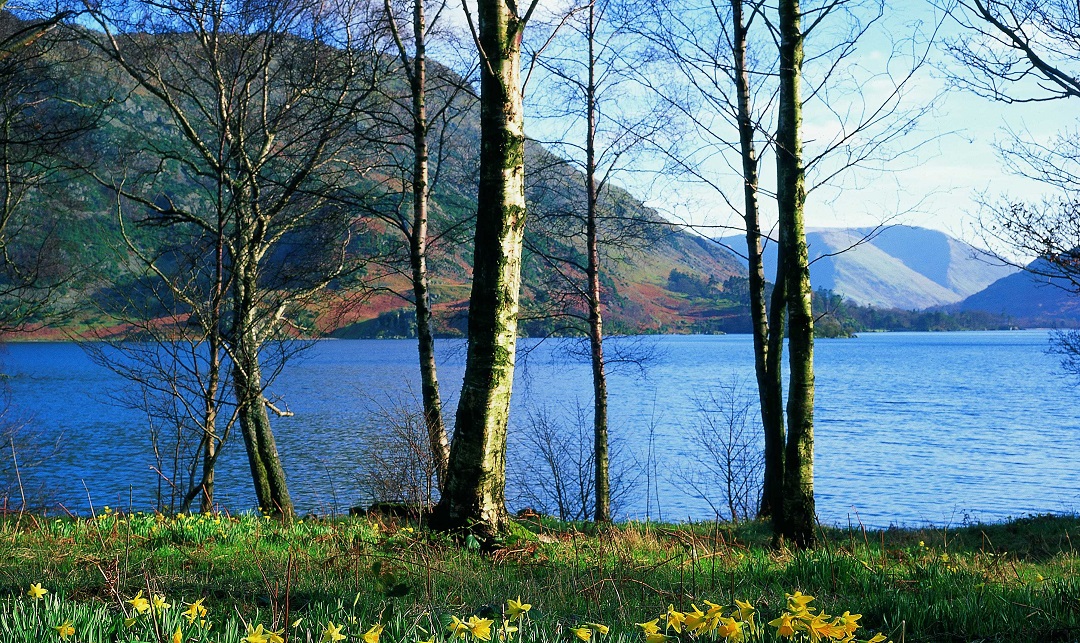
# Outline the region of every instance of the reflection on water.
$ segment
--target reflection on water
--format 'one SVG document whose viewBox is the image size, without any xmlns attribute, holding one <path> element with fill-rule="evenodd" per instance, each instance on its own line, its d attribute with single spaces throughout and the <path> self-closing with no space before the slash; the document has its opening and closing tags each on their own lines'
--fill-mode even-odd
<svg viewBox="0 0 1080 643">
<path fill-rule="evenodd" d="M 900 524 L 960 522 L 965 519 L 997 520 L 1029 513 L 1070 511 L 1080 503 L 1080 451 L 1073 449 L 1080 423 L 1074 412 L 1076 391 L 1047 353 L 1046 331 L 868 334 L 853 340 L 818 340 L 815 486 L 820 518 L 827 523 Z M 118 407 L 109 399 L 125 385 L 115 375 L 91 363 L 76 345 L 60 343 L 8 345 L 3 359 L 11 402 L 39 443 L 62 438 L 60 451 L 25 472 L 27 487 L 46 486 L 70 511 L 86 511 L 88 494 L 95 504 L 149 509 L 163 480 L 150 467 L 154 461 L 142 414 Z M 414 342 L 389 340 L 320 341 L 288 367 L 271 392 L 282 397 L 295 416 L 273 420 L 296 506 L 301 512 L 340 510 L 364 499 L 357 461 L 373 431 L 372 410 L 419 390 Z M 750 336 L 669 336 L 654 338 L 655 355 L 647 370 L 625 369 L 612 375 L 610 385 L 610 427 L 629 466 L 642 468 L 641 484 L 619 509 L 622 517 L 711 518 L 709 504 L 677 482 L 671 472 L 692 465 L 702 450 L 688 438 L 696 421 L 695 400 L 711 387 L 738 377 L 753 381 Z M 568 355 L 567 340 L 522 341 L 529 352 L 516 384 L 509 461 L 514 467 L 529 411 L 567 412 L 592 400 L 588 365 Z M 236 435 L 219 463 L 218 499 L 234 511 L 254 506 L 242 443 Z M 452 410 L 463 371 L 462 342 L 447 339 L 438 343 L 446 409 Z M 651 433 L 656 476 L 643 477 Z"/>
</svg>

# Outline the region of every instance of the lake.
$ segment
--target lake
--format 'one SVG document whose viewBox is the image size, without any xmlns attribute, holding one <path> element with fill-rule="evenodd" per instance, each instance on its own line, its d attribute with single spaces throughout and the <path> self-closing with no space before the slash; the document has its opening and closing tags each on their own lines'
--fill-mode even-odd
<svg viewBox="0 0 1080 643">
<path fill-rule="evenodd" d="M 1061 372 L 1056 355 L 1047 355 L 1048 331 L 908 333 L 865 334 L 855 339 L 818 340 L 815 480 L 819 518 L 827 524 L 881 526 L 995 521 L 1033 513 L 1074 511 L 1080 503 L 1080 421 L 1075 384 Z M 5 420 L 21 422 L 35 444 L 57 444 L 55 452 L 35 464 L 25 454 L 22 477 L 27 489 L 41 489 L 70 512 L 87 512 L 90 503 L 149 510 L 161 483 L 143 413 L 115 404 L 125 381 L 91 361 L 78 346 L 68 343 L 27 343 L 5 345 L 2 358 L 10 405 Z M 328 513 L 368 501 L 358 462 L 371 438 L 381 430 L 374 412 L 419 392 L 415 342 L 403 340 L 321 340 L 289 364 L 272 389 L 295 415 L 272 420 L 297 511 Z M 710 390 L 739 379 L 752 397 L 752 347 L 749 335 L 640 337 L 651 356 L 644 370 L 629 365 L 612 374 L 609 387 L 611 434 L 621 447 L 621 467 L 639 482 L 617 508 L 619 518 L 708 519 L 715 515 L 708 502 L 685 484 L 678 474 L 693 470 L 704 449 L 692 437 L 702 420 L 697 406 Z M 573 416 L 574 408 L 591 404 L 590 366 L 571 355 L 574 340 L 521 340 L 522 363 L 515 386 L 509 466 L 520 470 L 530 415 Z M 217 500 L 235 512 L 255 505 L 242 443 L 237 432 L 219 463 Z M 451 422 L 463 371 L 464 352 L 461 340 L 437 341 L 444 397 Z M 0 459 L 10 460 L 10 448 L 0 448 Z"/>
</svg>

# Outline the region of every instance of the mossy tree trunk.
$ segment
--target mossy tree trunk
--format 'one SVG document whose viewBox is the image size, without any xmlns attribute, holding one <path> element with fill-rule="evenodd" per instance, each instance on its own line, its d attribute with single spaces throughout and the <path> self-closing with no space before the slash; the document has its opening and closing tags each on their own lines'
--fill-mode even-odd
<svg viewBox="0 0 1080 643">
<path fill-rule="evenodd" d="M 801 135 L 802 108 L 800 88 L 803 57 L 803 38 L 799 0 L 781 0 L 779 4 L 780 60 L 778 119 L 776 142 L 777 192 L 780 238 L 779 253 L 786 274 L 782 275 L 788 312 L 789 340 L 789 376 L 787 410 L 788 432 L 785 448 L 783 511 L 773 517 L 777 536 L 799 547 L 811 546 L 814 542 L 816 522 L 813 482 L 814 338 L 808 254 L 804 226 L 804 209 L 806 194 Z"/>
<path fill-rule="evenodd" d="M 481 58 L 481 141 L 480 174 L 473 258 L 473 281 L 469 306 L 467 362 L 450 453 L 447 479 L 431 523 L 440 529 L 466 529 L 488 539 L 504 529 L 508 519 L 505 503 L 505 467 L 507 428 L 514 373 L 523 239 L 525 219 L 523 110 L 520 71 L 521 36 L 529 12 L 521 19 L 514 9 L 516 5 L 499 0 L 480 0 L 477 5 L 478 27 L 475 35 Z"/>
<path fill-rule="evenodd" d="M 247 452 L 252 479 L 260 509 L 264 514 L 290 521 L 294 516 L 293 506 L 287 487 L 285 474 L 276 446 L 267 410 L 259 351 L 263 343 L 260 334 L 256 300 L 258 284 L 257 260 L 250 249 L 259 245 L 248 238 L 237 244 L 243 250 L 234 259 L 237 263 L 233 299 L 235 306 L 232 334 L 233 383 L 238 410 L 239 423 Z M 238 226 L 242 235 L 244 226 Z"/>
</svg>

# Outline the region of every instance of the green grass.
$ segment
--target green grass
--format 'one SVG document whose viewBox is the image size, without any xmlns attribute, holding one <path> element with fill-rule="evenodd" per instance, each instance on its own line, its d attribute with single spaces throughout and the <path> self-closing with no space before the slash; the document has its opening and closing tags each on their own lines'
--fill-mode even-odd
<svg viewBox="0 0 1080 643">
<path fill-rule="evenodd" d="M 570 641 L 569 628 L 591 621 L 612 626 L 606 640 L 643 641 L 636 624 L 664 614 L 669 603 L 684 611 L 707 600 L 726 606 L 738 599 L 752 602 L 765 622 L 778 616 L 795 590 L 817 597 L 813 605 L 830 614 L 862 613 L 860 639 L 880 630 L 896 641 L 1074 641 L 1080 639 L 1080 585 L 1074 536 L 1080 538 L 1080 518 L 1035 516 L 997 525 L 974 525 L 957 529 L 823 530 L 820 546 L 808 552 L 770 549 L 767 525 L 702 523 L 670 525 L 632 523 L 607 527 L 536 520 L 517 522 L 502 548 L 489 555 L 458 546 L 441 534 L 387 520 L 302 521 L 288 527 L 254 516 L 209 518 L 111 514 L 92 520 L 9 516 L 0 520 L 0 642 L 60 640 L 55 627 L 72 619 L 77 641 L 169 641 L 176 625 L 183 625 L 185 641 L 237 642 L 246 634 L 246 622 L 280 630 L 303 618 L 290 640 L 319 640 L 327 622 L 344 623 L 351 642 L 375 623 L 384 624 L 383 643 L 446 640 L 449 617 L 477 615 L 499 621 L 507 599 L 519 597 L 534 605 L 526 639 Z M 164 595 L 175 607 L 156 620 L 145 614 L 131 629 L 122 625 L 136 593 Z M 201 633 L 178 612 L 196 598 L 205 598 L 214 629 Z M 42 583 L 51 593 L 40 602 L 25 596 L 31 583 Z M 771 640 L 773 628 L 763 628 L 763 640 Z"/>
</svg>

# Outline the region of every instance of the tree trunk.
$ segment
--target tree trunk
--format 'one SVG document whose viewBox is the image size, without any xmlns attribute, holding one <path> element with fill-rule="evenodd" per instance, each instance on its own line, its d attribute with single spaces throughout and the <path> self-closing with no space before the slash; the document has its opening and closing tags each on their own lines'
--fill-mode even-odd
<svg viewBox="0 0 1080 643">
<path fill-rule="evenodd" d="M 588 262 L 587 267 L 588 289 L 589 335 L 594 394 L 595 522 L 611 522 L 607 407 L 607 390 L 603 348 L 599 254 L 597 210 L 599 198 L 596 176 L 596 155 L 595 150 L 597 109 L 596 104 L 596 81 L 595 32 L 596 28 L 595 5 L 591 3 L 588 8 L 588 84 L 586 94 L 587 136 L 586 143 L 587 241 Z"/>
<path fill-rule="evenodd" d="M 765 466 L 761 501 L 757 517 L 764 519 L 771 517 L 775 508 L 779 507 L 783 497 L 784 443 L 783 393 L 780 364 L 783 343 L 770 341 L 771 337 L 783 337 L 784 297 L 774 296 L 772 306 L 772 323 L 766 299 L 758 193 L 759 184 L 758 161 L 754 143 L 755 125 L 751 116 L 750 82 L 747 61 L 747 27 L 744 20 L 742 0 L 731 0 L 734 36 L 733 47 L 742 169 L 744 184 L 744 214 L 749 274 L 750 303 L 755 361 L 755 370 L 764 437 Z M 783 262 L 778 261 L 778 273 Z M 782 285 L 777 288 L 783 294 Z"/>
<path fill-rule="evenodd" d="M 789 329 L 789 377 L 787 410 L 788 432 L 785 454 L 783 514 L 778 535 L 799 547 L 813 545 L 816 522 L 813 483 L 813 415 L 814 397 L 812 292 L 809 277 L 809 266 L 804 224 L 805 185 L 801 154 L 801 102 L 800 89 L 803 48 L 799 0 L 781 0 L 779 8 L 780 55 L 779 113 L 777 135 L 777 190 L 780 236 L 779 254 L 783 255 L 786 273 L 784 277 Z"/>
<path fill-rule="evenodd" d="M 233 381 L 241 431 L 244 440 L 259 507 L 264 514 L 278 517 L 287 522 L 292 520 L 294 511 L 270 424 L 263 392 L 254 297 L 256 278 L 250 267 L 239 265 L 237 271 L 234 300 L 235 312 L 233 347 Z"/>
<path fill-rule="evenodd" d="M 413 184 L 413 223 L 410 239 L 410 255 L 416 316 L 420 368 L 425 421 L 439 489 L 445 485 L 449 456 L 449 441 L 444 421 L 435 360 L 426 262 L 427 256 L 429 178 L 429 156 L 427 139 L 426 88 L 426 57 L 425 48 L 426 24 L 422 0 L 414 0 L 414 17 L 413 22 L 415 50 L 410 77 L 412 96 L 414 153 Z"/>
<path fill-rule="evenodd" d="M 514 373 L 522 249 L 525 218 L 523 109 L 520 82 L 520 43 L 522 22 L 502 0 L 480 0 L 477 8 L 481 57 L 481 161 L 473 262 L 473 281 L 469 310 L 467 359 L 463 387 L 459 402 L 446 482 L 432 522 L 441 529 L 468 529 L 484 538 L 490 538 L 505 528 L 508 518 L 505 505 L 505 465 L 507 426 Z"/>
</svg>

